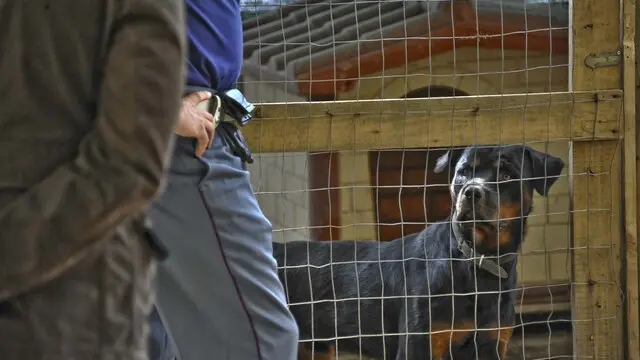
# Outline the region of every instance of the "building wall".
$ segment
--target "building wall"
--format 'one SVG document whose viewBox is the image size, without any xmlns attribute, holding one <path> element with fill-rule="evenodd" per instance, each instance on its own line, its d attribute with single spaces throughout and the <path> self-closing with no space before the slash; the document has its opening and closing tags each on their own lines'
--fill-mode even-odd
<svg viewBox="0 0 640 360">
<path fill-rule="evenodd" d="M 250 173 L 252 186 L 262 210 L 273 226 L 274 231 L 273 236 L 274 241 L 303 240 L 309 239 L 308 230 L 309 219 L 308 166 L 308 158 L 307 153 L 276 153 L 254 154 L 254 163 L 248 167 Z M 286 92 L 283 84 L 282 88 L 262 82 L 252 77 L 243 76 L 243 91 L 248 100 L 254 103 L 285 102 L 292 102 L 307 101 L 305 99 Z"/>
<path fill-rule="evenodd" d="M 505 50 L 503 58 L 500 50 L 481 50 L 479 56 L 476 49 L 461 49 L 438 56 L 433 59 L 412 63 L 406 68 L 399 68 L 362 79 L 353 91 L 341 95 L 340 100 L 387 98 L 400 98 L 408 91 L 432 85 L 448 86 L 459 89 L 471 94 L 507 94 L 533 92 L 567 91 L 568 77 L 567 55 L 529 54 L 526 59 L 523 52 Z M 529 232 L 524 245 L 519 266 L 519 276 L 521 283 L 561 283 L 570 280 L 569 245 L 569 185 L 567 172 L 570 144 L 566 141 L 548 143 L 548 152 L 563 159 L 567 165 L 562 176 L 557 182 L 546 199 L 536 194 L 534 199 L 535 207 L 529 222 Z M 368 151 L 354 152 L 341 152 L 340 170 L 342 235 L 343 239 L 367 240 L 376 238 L 375 218 L 368 164 Z M 546 144 L 529 144 L 540 150 L 544 150 Z"/>
<path fill-rule="evenodd" d="M 514 94 L 526 92 L 544 92 L 567 91 L 568 77 L 568 59 L 566 54 L 553 55 L 529 53 L 527 57 L 523 51 L 504 50 L 504 57 L 501 50 L 481 49 L 479 53 L 475 48 L 465 48 L 436 56 L 432 59 L 413 62 L 406 67 L 400 67 L 364 77 L 359 82 L 350 92 L 340 93 L 340 100 L 374 99 L 379 98 L 399 98 L 408 91 L 432 85 L 446 86 L 463 90 L 471 94 Z"/>
<path fill-rule="evenodd" d="M 340 185 L 341 235 L 341 239 L 352 240 L 376 240 L 376 226 L 377 222 L 374 210 L 371 179 L 369 173 L 369 164 L 368 151 L 348 152 L 340 152 L 339 166 L 340 172 L 339 187 Z"/>
</svg>

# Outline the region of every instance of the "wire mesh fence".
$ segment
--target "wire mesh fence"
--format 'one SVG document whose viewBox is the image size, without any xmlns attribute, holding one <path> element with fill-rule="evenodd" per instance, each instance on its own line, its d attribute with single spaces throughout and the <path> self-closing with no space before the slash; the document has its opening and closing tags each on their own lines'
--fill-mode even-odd
<svg viewBox="0 0 640 360">
<path fill-rule="evenodd" d="M 621 278 L 621 163 L 622 91 L 605 88 L 573 92 L 577 70 L 575 40 L 571 40 L 571 2 L 550 0 L 310 1 L 246 3 L 244 70 L 240 86 L 250 100 L 263 104 L 244 134 L 257 155 L 249 170 L 259 203 L 274 227 L 274 252 L 291 309 L 301 330 L 301 358 L 423 359 L 427 358 L 482 359 L 508 355 L 510 359 L 615 358 L 621 355 L 624 288 Z"/>
</svg>

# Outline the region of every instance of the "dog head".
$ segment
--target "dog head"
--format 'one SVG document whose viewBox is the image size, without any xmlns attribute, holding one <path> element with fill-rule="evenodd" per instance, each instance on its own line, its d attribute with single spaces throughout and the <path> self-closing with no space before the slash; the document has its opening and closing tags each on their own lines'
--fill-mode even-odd
<svg viewBox="0 0 640 360">
<path fill-rule="evenodd" d="M 441 172 L 450 164 L 455 164 L 450 189 L 452 200 L 452 216 L 453 226 L 458 226 L 465 240 L 472 243 L 478 253 L 487 254 L 514 252 L 518 250 L 524 238 L 526 226 L 526 219 L 532 210 L 534 190 L 545 197 L 550 188 L 558 178 L 564 166 L 563 160 L 522 145 L 506 146 L 469 147 L 455 155 L 450 151 L 441 156 L 436 163 L 435 172 Z"/>
</svg>

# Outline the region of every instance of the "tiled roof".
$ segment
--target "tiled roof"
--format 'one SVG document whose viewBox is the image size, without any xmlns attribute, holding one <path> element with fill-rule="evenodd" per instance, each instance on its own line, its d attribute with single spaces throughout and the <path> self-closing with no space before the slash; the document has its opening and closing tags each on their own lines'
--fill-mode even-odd
<svg viewBox="0 0 640 360">
<path fill-rule="evenodd" d="M 567 52 L 568 2 L 564 1 L 542 0 L 530 0 L 526 7 L 522 5 L 524 0 L 475 0 L 388 1 L 370 0 L 358 1 L 348 0 L 334 1 L 308 0 L 294 3 L 244 21 L 244 40 L 245 72 L 264 81 L 288 82 L 288 91 L 305 95 L 325 94 L 350 90 L 358 77 L 375 73 L 464 46 L 498 47 L 534 51 Z"/>
</svg>

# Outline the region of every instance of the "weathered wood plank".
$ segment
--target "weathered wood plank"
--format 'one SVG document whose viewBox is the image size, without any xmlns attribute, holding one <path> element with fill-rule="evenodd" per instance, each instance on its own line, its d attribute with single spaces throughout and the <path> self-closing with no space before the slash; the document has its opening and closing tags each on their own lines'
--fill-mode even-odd
<svg viewBox="0 0 640 360">
<path fill-rule="evenodd" d="M 574 170 L 578 174 L 588 169 L 596 173 L 600 170 L 608 172 L 608 176 L 574 176 L 572 196 L 575 209 L 592 210 L 588 212 L 574 212 L 573 217 L 573 238 L 576 249 L 573 253 L 573 268 L 576 282 L 586 282 L 592 285 L 577 285 L 573 286 L 574 346 L 574 356 L 578 358 L 621 359 L 624 353 L 622 336 L 623 312 L 619 312 L 621 306 L 619 293 L 621 260 L 618 251 L 621 245 L 621 222 L 618 202 L 622 180 L 620 176 L 620 157 L 614 150 L 622 144 L 616 142 L 581 142 L 573 144 Z M 621 66 L 591 69 L 586 66 L 584 60 L 589 55 L 620 51 L 620 0 L 581 0 L 572 2 L 572 81 L 570 89 L 574 91 L 590 91 L 621 88 Z M 596 211 L 592 209 L 606 209 L 612 212 Z M 611 248 L 598 248 L 605 245 Z M 605 154 L 599 155 L 603 150 Z"/>
<path fill-rule="evenodd" d="M 627 332 L 627 359 L 632 360 L 640 360 L 640 338 L 638 278 L 638 226 L 637 209 L 639 197 L 637 186 L 637 173 L 638 169 L 637 146 L 638 139 L 637 135 L 636 92 L 636 51 L 635 47 L 636 33 L 636 0 L 623 0 L 623 7 L 623 86 L 624 94 L 623 98 L 624 104 L 624 181 L 625 237 L 626 298 Z"/>
<path fill-rule="evenodd" d="M 622 297 L 620 290 L 621 231 L 620 224 L 621 149 L 619 141 L 595 141 L 573 143 L 571 171 L 573 234 L 573 302 L 572 313 L 574 324 L 574 348 L 576 358 L 621 359 L 623 353 L 621 346 L 623 315 L 621 311 Z"/>
<path fill-rule="evenodd" d="M 592 92 L 530 94 L 460 97 L 454 98 L 405 99 L 300 103 L 278 103 L 258 105 L 255 118 L 244 128 L 243 132 L 252 150 L 259 153 L 352 150 L 462 146 L 473 144 L 500 144 L 562 140 L 618 139 L 621 134 L 622 91 L 615 90 Z"/>
<path fill-rule="evenodd" d="M 571 89 L 575 91 L 584 91 L 614 89 L 621 89 L 621 66 L 606 67 L 594 69 L 585 66 L 585 58 L 589 55 L 620 51 L 620 0 L 577 0 L 573 2 L 572 33 L 573 37 L 571 42 L 573 58 L 572 80 Z"/>
</svg>

